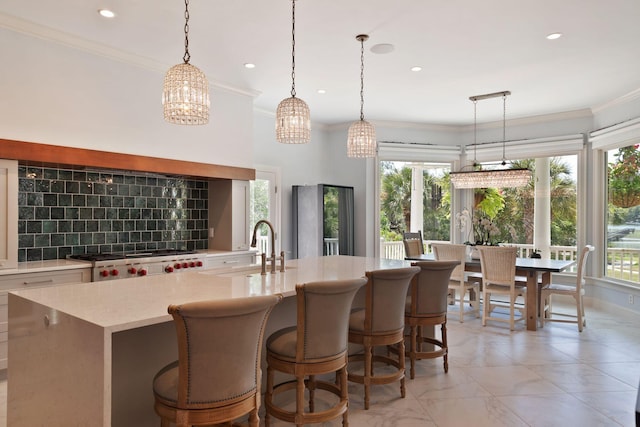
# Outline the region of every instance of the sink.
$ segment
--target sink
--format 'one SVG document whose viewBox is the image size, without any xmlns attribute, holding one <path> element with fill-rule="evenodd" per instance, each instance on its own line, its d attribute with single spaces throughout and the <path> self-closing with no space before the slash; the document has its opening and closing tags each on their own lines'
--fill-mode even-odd
<svg viewBox="0 0 640 427">
<path fill-rule="evenodd" d="M 207 274 L 222 277 L 232 277 L 245 276 L 249 277 L 255 275 L 260 275 L 262 270 L 260 264 L 253 264 L 253 265 L 234 267 L 230 269 L 217 269 L 207 270 L 201 271 L 201 274 Z M 295 267 L 285 265 L 285 270 L 295 269 Z M 270 275 L 270 265 L 267 265 L 267 275 Z M 282 273 L 277 266 L 276 274 Z"/>
</svg>

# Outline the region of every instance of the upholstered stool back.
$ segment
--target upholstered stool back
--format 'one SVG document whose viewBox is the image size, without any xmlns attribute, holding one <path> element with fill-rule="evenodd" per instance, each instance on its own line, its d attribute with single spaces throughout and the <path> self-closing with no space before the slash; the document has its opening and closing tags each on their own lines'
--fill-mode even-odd
<svg viewBox="0 0 640 427">
<path fill-rule="evenodd" d="M 273 295 L 226 300 L 204 301 L 169 306 L 168 311 L 173 316 L 178 340 L 178 360 L 162 369 L 155 377 L 153 385 L 156 412 L 161 416 L 164 426 L 169 420 L 179 425 L 202 425 L 229 421 L 250 412 L 252 424 L 257 426 L 257 414 L 260 398 L 261 371 L 259 366 L 265 323 L 274 305 L 282 299 L 281 295 Z"/>
</svg>

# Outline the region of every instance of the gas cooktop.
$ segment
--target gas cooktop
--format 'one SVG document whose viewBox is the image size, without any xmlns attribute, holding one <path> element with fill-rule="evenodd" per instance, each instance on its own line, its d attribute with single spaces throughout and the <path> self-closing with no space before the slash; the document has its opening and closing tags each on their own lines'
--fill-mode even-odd
<svg viewBox="0 0 640 427">
<path fill-rule="evenodd" d="M 78 260 L 95 262 L 96 261 L 116 260 L 133 258 L 154 257 L 191 254 L 197 253 L 195 252 L 197 251 L 176 249 L 160 249 L 148 251 L 134 252 L 94 253 L 80 254 L 68 256 L 69 258 Z"/>
</svg>

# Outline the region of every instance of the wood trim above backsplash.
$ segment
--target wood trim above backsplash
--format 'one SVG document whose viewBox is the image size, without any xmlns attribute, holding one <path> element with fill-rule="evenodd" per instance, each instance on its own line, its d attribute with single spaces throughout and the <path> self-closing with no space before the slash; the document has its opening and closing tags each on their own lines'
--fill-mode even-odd
<svg viewBox="0 0 640 427">
<path fill-rule="evenodd" d="M 255 169 L 236 167 L 169 159 L 85 149 L 11 140 L 0 139 L 0 158 L 4 159 L 17 160 L 23 164 L 58 167 L 67 167 L 78 169 L 87 167 L 102 169 L 113 169 L 127 171 L 149 172 L 199 178 L 250 180 L 255 180 Z"/>
</svg>

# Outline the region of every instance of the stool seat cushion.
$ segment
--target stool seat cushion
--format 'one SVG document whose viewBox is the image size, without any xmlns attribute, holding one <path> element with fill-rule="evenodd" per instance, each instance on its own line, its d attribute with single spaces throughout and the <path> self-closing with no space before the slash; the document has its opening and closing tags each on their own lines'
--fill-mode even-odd
<svg viewBox="0 0 640 427">
<path fill-rule="evenodd" d="M 351 312 L 349 319 L 349 330 L 354 331 L 364 331 L 365 313 L 365 309 L 359 309 Z"/>
<path fill-rule="evenodd" d="M 275 354 L 280 358 L 287 359 L 292 361 L 296 361 L 297 331 L 297 326 L 292 326 L 280 330 L 272 334 L 267 341 L 267 350 Z"/>
<path fill-rule="evenodd" d="M 174 406 L 177 405 L 178 387 L 178 360 L 161 369 L 154 378 L 153 383 L 153 389 L 154 393 L 158 399 L 162 400 L 165 404 L 169 404 Z"/>
</svg>

